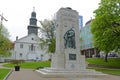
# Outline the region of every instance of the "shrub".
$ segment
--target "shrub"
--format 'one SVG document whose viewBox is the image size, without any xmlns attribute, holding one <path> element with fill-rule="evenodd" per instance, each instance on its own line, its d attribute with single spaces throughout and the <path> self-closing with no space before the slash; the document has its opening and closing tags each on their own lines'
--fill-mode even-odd
<svg viewBox="0 0 120 80">
<path fill-rule="evenodd" d="M 14 64 L 18 65 L 26 61 L 22 60 L 11 60 L 11 63 Z"/>
</svg>

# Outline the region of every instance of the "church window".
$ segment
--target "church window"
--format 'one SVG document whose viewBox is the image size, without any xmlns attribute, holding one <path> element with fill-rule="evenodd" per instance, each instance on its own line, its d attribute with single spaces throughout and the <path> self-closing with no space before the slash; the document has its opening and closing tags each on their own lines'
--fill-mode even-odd
<svg viewBox="0 0 120 80">
<path fill-rule="evenodd" d="M 23 48 L 23 44 L 20 44 L 20 48 Z"/>
<path fill-rule="evenodd" d="M 34 40 L 34 38 L 31 39 Z"/>
<path fill-rule="evenodd" d="M 19 55 L 21 58 L 23 54 L 21 53 Z"/>
<path fill-rule="evenodd" d="M 30 52 L 31 51 L 35 51 L 35 47 L 32 43 L 29 47 Z"/>
<path fill-rule="evenodd" d="M 31 50 L 32 52 L 34 47 L 32 43 L 31 48 Z"/>
</svg>

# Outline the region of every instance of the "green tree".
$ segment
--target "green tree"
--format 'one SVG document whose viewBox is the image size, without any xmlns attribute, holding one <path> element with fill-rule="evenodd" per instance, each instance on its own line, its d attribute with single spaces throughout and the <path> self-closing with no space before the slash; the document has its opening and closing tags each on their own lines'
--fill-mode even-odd
<svg viewBox="0 0 120 80">
<path fill-rule="evenodd" d="M 11 48 L 11 41 L 9 39 L 9 34 L 7 29 L 1 24 L 0 25 L 0 56 L 8 56 L 10 52 L 9 52 Z"/>
<path fill-rule="evenodd" d="M 114 51 L 118 52 L 118 51 L 120 47 L 120 41 L 119 43 L 120 39 L 120 0 L 101 0 L 101 2 L 99 4 L 99 8 L 94 11 L 95 17 L 96 18 L 92 20 L 91 27 L 91 31 L 93 35 L 93 40 L 94 46 L 100 50 L 104 51 L 106 53 L 105 60 L 107 63 L 107 57 L 109 52 L 114 50 Z"/>
<path fill-rule="evenodd" d="M 40 40 L 40 44 L 42 48 L 47 49 L 48 54 L 50 51 L 50 53 L 54 53 L 55 51 L 55 42 L 56 44 L 55 37 L 55 31 L 54 33 L 55 29 L 55 26 L 54 21 L 45 19 L 44 21 L 40 21 L 41 25 L 40 30 L 41 37 Z"/>
</svg>

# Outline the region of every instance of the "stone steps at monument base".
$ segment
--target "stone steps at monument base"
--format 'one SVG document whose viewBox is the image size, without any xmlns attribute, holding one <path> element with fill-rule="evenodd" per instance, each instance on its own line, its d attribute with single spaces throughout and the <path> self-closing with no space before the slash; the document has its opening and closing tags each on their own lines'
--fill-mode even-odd
<svg viewBox="0 0 120 80">
<path fill-rule="evenodd" d="M 95 73 L 97 72 L 94 70 L 87 69 L 78 71 L 77 69 L 77 71 L 73 70 L 61 69 L 56 69 L 46 68 L 44 69 L 40 69 L 40 71 L 51 73 L 51 72 L 54 73 L 61 73 L 59 72 L 64 73 L 68 73 L 72 72 L 79 73 L 87 73 L 90 72 Z M 101 73 L 102 72 L 98 72 L 96 73 Z"/>
<path fill-rule="evenodd" d="M 108 74 L 104 74 L 100 72 L 96 72 L 95 70 L 86 70 L 88 69 L 79 71 L 66 70 L 62 70 L 61 72 L 61 70 L 47 69 L 39 69 L 41 70 L 37 70 L 35 71 L 43 76 L 41 77 L 103 77 L 104 75 L 104 77 Z"/>
</svg>

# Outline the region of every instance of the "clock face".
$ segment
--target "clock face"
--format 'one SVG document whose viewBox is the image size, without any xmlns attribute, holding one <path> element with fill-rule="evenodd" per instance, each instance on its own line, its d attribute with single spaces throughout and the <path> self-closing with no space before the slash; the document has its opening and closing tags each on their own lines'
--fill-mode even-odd
<svg viewBox="0 0 120 80">
<path fill-rule="evenodd" d="M 30 24 L 32 25 L 36 25 L 36 20 L 35 19 L 31 19 Z"/>
<path fill-rule="evenodd" d="M 34 20 L 32 22 L 34 25 L 36 21 Z"/>
</svg>

